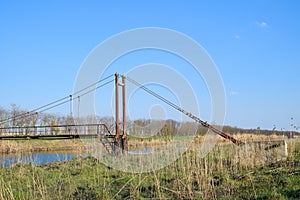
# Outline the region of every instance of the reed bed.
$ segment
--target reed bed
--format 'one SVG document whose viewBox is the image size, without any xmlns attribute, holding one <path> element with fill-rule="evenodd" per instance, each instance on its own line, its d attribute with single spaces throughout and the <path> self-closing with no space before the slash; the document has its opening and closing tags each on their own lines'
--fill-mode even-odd
<svg viewBox="0 0 300 200">
<path fill-rule="evenodd" d="M 119 171 L 104 165 L 92 157 L 83 158 L 79 157 L 69 161 L 49 163 L 41 166 L 25 165 L 19 164 L 9 168 L 0 168 L 0 199 L 146 199 L 252 199 L 299 199 L 300 193 L 300 148 L 299 141 L 288 141 L 288 154 L 285 153 L 285 144 L 271 147 L 275 144 L 249 143 L 242 147 L 237 147 L 231 144 L 219 144 L 205 156 L 201 156 L 198 149 L 193 146 L 174 162 L 163 168 L 155 171 L 144 173 L 131 173 Z M 265 153 L 260 153 L 263 149 Z"/>
</svg>

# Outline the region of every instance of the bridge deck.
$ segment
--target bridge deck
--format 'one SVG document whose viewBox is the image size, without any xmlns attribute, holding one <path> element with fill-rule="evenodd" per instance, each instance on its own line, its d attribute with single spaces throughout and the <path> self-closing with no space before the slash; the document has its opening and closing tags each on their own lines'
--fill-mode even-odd
<svg viewBox="0 0 300 200">
<path fill-rule="evenodd" d="M 96 134 L 62 134 L 60 135 L 10 135 L 0 136 L 0 140 L 11 139 L 41 139 L 45 138 L 60 139 L 65 139 L 82 138 L 94 138 L 99 136 Z"/>
<path fill-rule="evenodd" d="M 115 137 L 109 131 L 105 124 L 83 124 L 79 125 L 66 125 L 44 126 L 38 126 L 16 127 L 8 127 L 0 128 L 0 140 L 5 139 L 31 139 L 52 138 L 62 139 L 69 138 L 77 138 L 96 137 L 100 136 L 109 137 Z"/>
</svg>

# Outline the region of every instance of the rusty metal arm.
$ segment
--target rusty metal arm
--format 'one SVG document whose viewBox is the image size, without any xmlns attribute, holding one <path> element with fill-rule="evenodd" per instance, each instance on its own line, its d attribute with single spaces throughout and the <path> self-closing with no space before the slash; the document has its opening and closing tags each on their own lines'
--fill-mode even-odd
<svg viewBox="0 0 300 200">
<path fill-rule="evenodd" d="M 181 112 L 191 118 L 198 123 L 199 123 L 204 127 L 209 129 L 215 133 L 226 139 L 230 140 L 232 142 L 236 145 L 241 146 L 245 144 L 246 143 L 242 143 L 244 142 L 238 140 L 222 131 L 209 124 L 206 122 L 205 122 L 199 118 L 195 116 L 190 113 L 189 113 L 182 109 L 177 109 Z"/>
<path fill-rule="evenodd" d="M 128 77 L 126 77 L 126 79 L 140 88 L 164 102 L 170 106 L 184 114 L 192 119 L 196 122 L 201 124 L 202 126 L 207 128 L 224 138 L 229 140 L 234 143 L 234 144 L 240 146 L 245 144 L 241 141 L 237 140 L 231 136 L 216 128 L 206 122 L 203 121 L 199 118 L 181 108 L 175 104 L 166 99 L 160 95 L 154 92 L 148 88 L 134 80 Z"/>
</svg>

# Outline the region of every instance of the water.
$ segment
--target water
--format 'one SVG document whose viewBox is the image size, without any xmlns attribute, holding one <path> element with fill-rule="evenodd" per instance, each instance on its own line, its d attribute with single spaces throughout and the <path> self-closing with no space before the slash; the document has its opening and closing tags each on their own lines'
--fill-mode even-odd
<svg viewBox="0 0 300 200">
<path fill-rule="evenodd" d="M 34 154 L 27 154 L 7 155 L 0 155 L 0 167 L 8 167 L 19 163 L 26 164 L 30 164 L 30 163 L 36 166 L 52 162 L 59 161 L 65 161 L 70 160 L 75 157 L 78 156 L 82 156 L 86 157 L 88 155 L 86 154 L 66 153 L 38 153 Z"/>
<path fill-rule="evenodd" d="M 70 160 L 75 157 L 77 156 L 81 156 L 85 157 L 89 155 L 87 154 L 82 154 L 65 152 L 61 153 L 55 153 L 51 152 L 53 153 L 44 153 L 28 154 L 8 155 L 0 155 L 0 167 L 8 167 L 19 163 L 28 164 L 32 163 L 35 166 L 44 164 L 57 161 L 65 161 Z M 135 149 L 128 151 L 128 154 L 136 155 L 139 154 L 149 154 L 155 151 L 156 148 L 148 147 L 144 147 L 146 148 L 141 148 Z M 296 138 L 292 139 L 283 139 L 286 141 L 296 140 L 300 140 L 300 138 Z"/>
<path fill-rule="evenodd" d="M 133 150 L 128 151 L 128 154 L 149 154 L 155 150 L 155 148 L 147 147 L 145 148 L 141 148 Z"/>
<path fill-rule="evenodd" d="M 12 154 L 6 155 L 7 154 L 0 155 L 0 167 L 8 167 L 19 163 L 26 164 L 30 164 L 30 163 L 36 166 L 41 165 L 52 162 L 59 161 L 65 161 L 70 160 L 75 157 L 80 156 L 86 157 L 89 154 L 85 154 L 67 153 L 68 152 L 62 153 L 55 153 L 51 152 L 53 153 L 44 153 L 24 154 L 18 154 L 10 155 Z M 155 149 L 151 148 L 139 148 L 141 149 L 132 150 L 127 153 L 131 154 L 148 154 L 150 153 Z"/>
<path fill-rule="evenodd" d="M 4 154 L 0 155 L 0 167 L 8 167 L 19 163 L 26 164 L 30 164 L 30 163 L 36 166 L 41 165 L 52 162 L 59 161 L 65 161 L 70 160 L 75 157 L 80 156 L 86 157 L 89 155 L 87 154 L 81 154 L 64 152 L 56 153 L 51 152 L 49 153 L 44 153 L 24 154 L 7 154 L 9 155 Z M 127 152 L 130 154 L 148 154 L 154 151 L 156 149 L 152 148 L 140 148 L 133 150 Z"/>
<path fill-rule="evenodd" d="M 297 140 L 295 141 L 300 140 L 300 138 L 291 138 L 287 139 L 283 139 L 287 141 L 292 141 Z"/>
<path fill-rule="evenodd" d="M 150 154 L 156 152 L 154 151 L 160 148 L 154 147 L 145 147 L 143 148 L 139 148 L 128 151 L 128 154 L 136 155 L 140 154 L 138 155 Z M 182 150 L 182 151 L 186 150 L 186 147 L 183 147 L 179 146 L 175 148 L 178 150 Z"/>
</svg>

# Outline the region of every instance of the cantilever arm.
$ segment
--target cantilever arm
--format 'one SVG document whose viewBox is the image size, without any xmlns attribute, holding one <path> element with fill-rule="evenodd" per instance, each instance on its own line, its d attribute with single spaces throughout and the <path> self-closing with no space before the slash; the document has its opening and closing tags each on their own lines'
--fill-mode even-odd
<svg viewBox="0 0 300 200">
<path fill-rule="evenodd" d="M 181 108 L 177 105 L 173 103 L 167 99 L 151 90 L 143 85 L 132 79 L 128 77 L 125 78 L 140 88 L 144 90 L 155 97 L 164 102 L 175 109 L 191 118 L 202 125 L 203 126 L 211 130 L 215 133 L 226 139 L 230 140 L 232 142 L 236 145 L 240 146 L 244 145 L 244 143 L 221 131 L 211 125 L 206 122 L 203 121 L 199 118 Z"/>
</svg>

